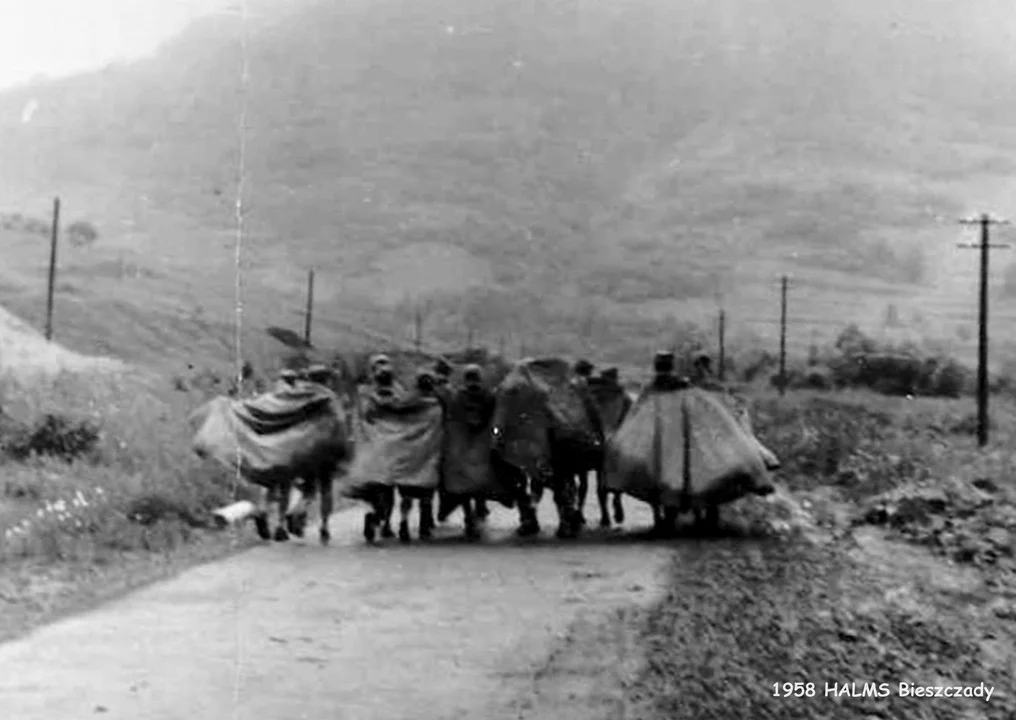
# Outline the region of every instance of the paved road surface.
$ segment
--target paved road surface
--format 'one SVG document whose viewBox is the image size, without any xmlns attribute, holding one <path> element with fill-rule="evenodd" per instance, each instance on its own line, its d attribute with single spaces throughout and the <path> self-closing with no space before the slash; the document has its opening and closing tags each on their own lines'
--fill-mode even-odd
<svg viewBox="0 0 1016 720">
<path fill-rule="evenodd" d="M 578 712 L 581 698 L 610 695 L 624 660 L 608 654 L 586 659 L 562 688 L 546 689 L 540 674 L 568 627 L 589 625 L 615 607 L 652 601 L 658 592 L 667 546 L 641 541 L 626 533 L 593 531 L 577 544 L 553 539 L 553 505 L 546 499 L 541 510 L 544 538 L 515 540 L 516 515 L 493 505 L 485 543 L 476 546 L 459 541 L 461 517 L 457 513 L 432 544 L 365 546 L 360 535 L 362 509 L 347 510 L 333 517 L 333 545 L 322 549 L 312 532 L 307 540 L 263 546 L 227 560 L 198 568 L 87 614 L 51 625 L 20 641 L 0 646 L 0 718 L 22 720 L 80 720 L 87 717 L 130 720 L 227 719 L 442 720 L 448 718 L 565 718 Z M 628 499 L 628 531 L 651 523 L 648 507 Z M 599 518 L 591 506 L 586 517 Z"/>
</svg>

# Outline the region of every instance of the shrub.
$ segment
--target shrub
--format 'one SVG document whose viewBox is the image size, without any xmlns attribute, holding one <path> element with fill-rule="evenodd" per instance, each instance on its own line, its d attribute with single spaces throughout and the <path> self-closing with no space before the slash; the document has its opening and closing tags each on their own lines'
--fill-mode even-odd
<svg viewBox="0 0 1016 720">
<path fill-rule="evenodd" d="M 72 245 L 80 247 L 91 245 L 98 239 L 98 232 L 92 224 L 86 221 L 79 220 L 68 226 L 67 231 L 68 238 Z"/>
<path fill-rule="evenodd" d="M 783 466 L 778 475 L 794 490 L 810 489 L 822 485 L 839 486 L 848 497 L 857 498 L 878 493 L 901 482 L 926 475 L 928 464 L 920 459 L 921 445 L 912 442 L 912 434 L 896 422 L 890 413 L 872 409 L 865 401 L 826 397 L 805 393 L 796 393 L 785 398 L 765 396 L 756 403 L 755 429 L 761 441 L 780 457 Z"/>
<path fill-rule="evenodd" d="M 765 372 L 778 365 L 778 360 L 774 354 L 764 350 L 752 350 L 739 355 L 736 362 L 736 375 L 740 380 L 750 383 L 754 381 Z"/>
<path fill-rule="evenodd" d="M 23 426 L 5 434 L 3 438 L 3 449 L 6 454 L 17 460 L 24 460 L 35 455 L 48 455 L 67 461 L 95 454 L 100 437 L 99 427 L 88 419 L 74 420 L 61 415 L 47 413 L 32 426 Z"/>
</svg>

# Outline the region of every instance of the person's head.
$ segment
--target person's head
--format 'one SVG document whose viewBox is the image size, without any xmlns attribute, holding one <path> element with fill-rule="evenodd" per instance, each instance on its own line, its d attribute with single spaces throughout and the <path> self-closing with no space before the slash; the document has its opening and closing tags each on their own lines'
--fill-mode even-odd
<svg viewBox="0 0 1016 720">
<path fill-rule="evenodd" d="M 591 375 L 594 369 L 593 363 L 584 358 L 578 360 L 573 367 L 573 372 L 579 377 L 588 379 Z"/>
<path fill-rule="evenodd" d="M 610 367 L 601 371 L 600 376 L 605 382 L 615 384 L 619 383 L 619 371 L 617 367 Z"/>
<path fill-rule="evenodd" d="M 327 384 L 331 376 L 331 371 L 325 364 L 314 364 L 307 368 L 305 374 L 308 380 L 315 383 L 323 384 Z"/>
<path fill-rule="evenodd" d="M 434 365 L 434 371 L 435 377 L 438 381 L 447 382 L 451 377 L 453 370 L 451 365 L 445 358 L 439 358 Z"/>
<path fill-rule="evenodd" d="M 380 353 L 372 356 L 369 361 L 369 370 L 372 375 L 376 373 L 381 367 L 391 367 L 391 359 L 386 354 Z"/>
<path fill-rule="evenodd" d="M 482 387 L 483 380 L 481 367 L 475 364 L 470 364 L 463 370 L 463 381 L 466 388 L 477 388 Z"/>
<path fill-rule="evenodd" d="M 434 390 L 435 384 L 435 378 L 433 373 L 426 369 L 422 369 L 417 371 L 415 379 L 417 390 L 422 393 L 428 393 Z"/>
<path fill-rule="evenodd" d="M 669 351 L 660 351 L 654 354 L 653 363 L 653 369 L 656 374 L 669 374 L 674 372 L 675 368 L 675 356 L 673 352 Z"/>
<path fill-rule="evenodd" d="M 711 368 L 711 358 L 709 354 L 703 352 L 697 355 L 694 360 L 694 368 L 700 372 L 708 372 Z"/>
</svg>

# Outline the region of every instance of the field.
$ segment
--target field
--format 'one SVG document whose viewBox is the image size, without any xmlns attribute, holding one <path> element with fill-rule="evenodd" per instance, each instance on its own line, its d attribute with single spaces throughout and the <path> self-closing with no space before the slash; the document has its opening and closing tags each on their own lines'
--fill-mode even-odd
<svg viewBox="0 0 1016 720">
<path fill-rule="evenodd" d="M 680 8 L 647 0 L 614 12 L 592 1 L 522 7 L 497 0 L 333 5 L 309 0 L 289 6 L 262 2 L 245 21 L 225 12 L 200 21 L 147 58 L 79 76 L 16 87 L 0 96 L 2 237 L 7 248 L 0 302 L 41 328 L 52 196 L 62 197 L 64 226 L 86 222 L 98 233 L 90 242 L 61 246 L 57 309 L 57 336 L 81 353 L 115 353 L 179 373 L 186 364 L 234 364 L 236 299 L 243 302 L 243 352 L 271 369 L 279 348 L 262 333 L 268 324 L 301 330 L 307 269 L 316 268 L 314 339 L 324 346 L 412 342 L 414 310 L 424 307 L 423 342 L 438 350 L 469 338 L 519 354 L 594 351 L 605 361 L 643 367 L 651 350 L 698 325 L 714 347 L 717 308 L 725 306 L 732 345 L 776 347 L 780 275 L 791 275 L 789 347 L 799 354 L 851 322 L 886 340 L 932 342 L 969 361 L 976 337 L 976 253 L 954 247 L 973 233 L 954 221 L 972 211 L 1009 212 L 1016 147 L 1008 96 L 972 89 L 1009 85 L 1014 69 L 1004 34 L 1012 9 L 994 0 L 916 10 L 900 0 L 821 8 L 803 0 L 723 1 Z M 1010 257 L 1000 250 L 995 259 L 993 333 L 997 359 L 1011 350 Z M 951 37 L 966 50 L 946 60 L 939 47 Z"/>
</svg>

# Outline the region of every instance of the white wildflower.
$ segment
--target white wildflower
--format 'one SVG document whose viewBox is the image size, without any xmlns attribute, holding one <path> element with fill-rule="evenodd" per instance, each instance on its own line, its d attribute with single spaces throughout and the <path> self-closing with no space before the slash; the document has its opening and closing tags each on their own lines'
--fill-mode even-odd
<svg viewBox="0 0 1016 720">
<path fill-rule="evenodd" d="M 36 514 L 36 517 L 41 518 L 45 517 L 44 516 L 46 511 L 42 509 L 39 509 Z"/>
<path fill-rule="evenodd" d="M 54 506 L 54 510 L 58 512 L 62 512 L 66 510 L 67 507 L 65 502 L 62 498 L 56 502 Z"/>
</svg>

